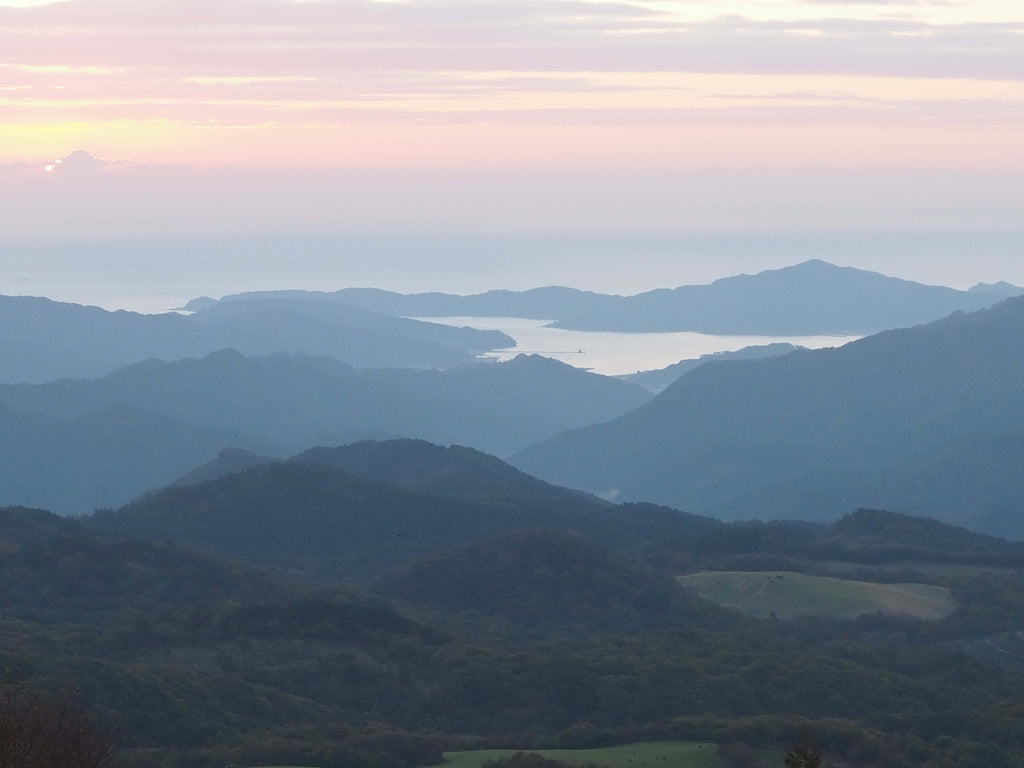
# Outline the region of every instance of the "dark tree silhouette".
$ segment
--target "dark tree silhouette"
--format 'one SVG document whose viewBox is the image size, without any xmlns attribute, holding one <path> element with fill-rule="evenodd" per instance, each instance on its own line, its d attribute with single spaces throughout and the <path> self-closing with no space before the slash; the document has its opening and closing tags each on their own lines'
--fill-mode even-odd
<svg viewBox="0 0 1024 768">
<path fill-rule="evenodd" d="M 81 708 L 70 694 L 57 699 L 48 699 L 24 684 L 0 682 L 0 768 L 111 768 L 114 764 L 112 741 L 109 736 L 94 728 Z"/>
<path fill-rule="evenodd" d="M 810 745 L 802 744 L 790 748 L 787 752 L 784 759 L 784 764 L 786 768 L 820 768 L 821 762 L 821 755 L 818 749 Z"/>
</svg>

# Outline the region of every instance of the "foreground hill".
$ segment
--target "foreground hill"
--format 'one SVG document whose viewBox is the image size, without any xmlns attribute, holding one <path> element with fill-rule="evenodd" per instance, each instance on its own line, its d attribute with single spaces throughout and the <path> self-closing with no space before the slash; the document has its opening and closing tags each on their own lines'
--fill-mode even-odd
<svg viewBox="0 0 1024 768">
<path fill-rule="evenodd" d="M 332 293 L 274 292 L 224 297 L 222 305 L 255 298 L 287 300 L 298 296 L 348 304 L 381 313 L 403 316 L 514 316 L 553 320 L 556 327 L 593 331 L 691 331 L 722 334 L 812 335 L 825 334 L 855 335 L 931 321 L 958 310 L 968 311 L 985 308 L 1010 295 L 1018 295 L 1024 290 L 1007 285 L 964 291 L 912 282 L 853 268 L 841 268 L 817 259 L 786 268 L 724 278 L 707 285 L 690 285 L 650 291 L 631 296 L 605 295 L 558 287 L 541 288 L 523 292 L 495 291 L 469 296 L 434 293 L 405 295 L 373 289 L 346 289 Z M 198 301 L 195 306 L 208 306 L 208 301 Z"/>
<path fill-rule="evenodd" d="M 828 754 L 863 766 L 900 768 L 932 764 L 977 768 L 1007 765 L 1020 746 L 1018 674 L 935 647 L 932 637 L 953 638 L 944 621 L 929 626 L 874 616 L 856 623 L 719 622 L 720 611 L 689 612 L 685 630 L 634 635 L 518 642 L 431 627 L 358 592 L 288 585 L 276 573 L 257 571 L 167 544 L 99 539 L 78 522 L 31 510 L 0 510 L 0 661 L 16 673 L 65 690 L 70 683 L 101 726 L 115 729 L 129 766 L 269 764 L 412 767 L 438 762 L 441 747 L 602 743 L 669 738 L 727 742 L 753 749 L 785 747 L 796 730 L 812 734 Z M 599 550 L 559 533 L 549 542 L 523 534 L 520 554 L 539 567 L 531 574 L 514 562 L 489 563 L 517 544 L 510 539 L 457 551 L 421 573 L 460 572 L 497 588 L 494 602 L 474 598 L 473 583 L 451 603 L 449 618 L 462 619 L 461 605 L 477 605 L 497 620 L 523 615 L 548 600 L 556 613 L 562 596 L 574 594 L 585 604 L 566 607 L 571 618 L 586 617 L 602 598 L 611 598 L 612 613 L 627 619 L 659 601 L 633 566 L 610 562 L 608 583 L 600 583 Z M 1012 582 L 986 584 L 975 578 L 970 591 L 999 593 L 1011 606 L 1024 592 Z M 423 586 L 435 605 L 451 601 L 450 594 L 456 582 L 443 579 Z M 517 606 L 516 570 L 534 587 L 533 606 Z M 966 615 L 974 629 L 983 616 Z"/>
<path fill-rule="evenodd" d="M 416 661 L 390 649 L 404 642 L 404 654 L 419 656 L 442 643 L 436 632 L 403 616 L 381 600 L 347 590 L 315 590 L 283 581 L 279 576 L 173 546 L 141 541 L 108 541 L 90 534 L 79 523 L 37 510 L 0 507 L 0 599 L 5 607 L 0 622 L 0 654 L 5 684 L 22 678 L 39 687 L 65 692 L 70 685 L 98 727 L 113 732 L 126 766 L 180 765 L 184 753 L 193 765 L 222 764 L 237 759 L 260 764 L 277 760 L 363 765 L 383 754 L 395 754 L 396 765 L 413 766 L 440 760 L 437 743 L 387 727 L 363 729 L 364 715 L 387 684 L 375 671 L 397 663 L 406 668 Z M 316 672 L 347 683 L 326 688 L 307 671 L 308 659 L 329 652 L 332 661 Z"/>
<path fill-rule="evenodd" d="M 651 538 L 663 530 L 684 530 L 689 522 L 680 514 L 678 527 L 672 529 L 672 513 L 658 508 L 645 515 L 645 508 L 625 511 L 602 502 L 575 495 L 573 504 L 566 504 L 566 493 L 509 492 L 489 498 L 421 491 L 355 476 L 335 467 L 300 460 L 263 465 L 196 485 L 176 486 L 152 493 L 118 510 L 101 510 L 88 520 L 89 528 L 111 535 L 166 540 L 236 557 L 252 564 L 287 568 L 299 575 L 321 579 L 364 578 L 437 549 L 523 529 L 545 527 L 572 530 L 617 548 Z"/>
<path fill-rule="evenodd" d="M 383 366 L 446 367 L 469 361 L 482 351 L 515 346 L 511 338 L 498 332 L 445 326 L 386 316 L 339 304 L 326 305 L 321 302 L 239 302 L 228 308 L 214 307 L 187 317 L 176 313 L 150 315 L 56 302 L 44 298 L 0 296 L 0 381 L 11 383 L 47 381 L 63 377 L 76 378 L 101 376 L 126 365 L 151 358 L 167 360 L 201 356 L 230 346 L 251 355 L 289 352 L 333 356 L 357 367 Z"/>
<path fill-rule="evenodd" d="M 551 504 L 592 507 L 596 505 L 610 506 L 594 497 L 543 482 L 486 453 L 459 445 L 443 446 L 421 440 L 390 440 L 386 441 L 364 441 L 336 447 L 317 447 L 295 456 L 291 461 L 335 467 L 365 478 L 404 486 L 422 491 L 482 499 L 545 500 Z"/>
<path fill-rule="evenodd" d="M 803 351 L 759 361 L 710 362 L 691 372 L 642 408 L 610 422 L 565 433 L 519 454 L 513 462 L 526 471 L 555 483 L 599 493 L 618 493 L 618 498 L 651 500 L 699 513 L 713 512 L 735 518 L 758 516 L 761 494 L 771 497 L 781 485 L 815 488 L 822 478 L 887 472 L 894 485 L 892 495 L 876 496 L 878 488 L 852 483 L 844 500 L 848 506 L 880 506 L 899 509 L 912 477 L 901 478 L 895 470 L 915 457 L 938 451 L 947 458 L 945 472 L 961 471 L 966 479 L 975 476 L 969 437 L 1024 428 L 1024 400 L 1018 394 L 1024 371 L 1024 299 L 1011 299 L 989 310 L 961 314 L 924 326 L 886 332 L 834 349 Z M 1024 502 L 1024 475 L 991 473 L 999 485 L 973 487 L 979 504 L 991 507 L 969 516 L 953 508 L 944 514 L 947 521 L 1005 535 L 1024 536 L 1024 521 L 999 509 Z M 781 516 L 826 520 L 837 513 L 831 504 L 819 509 L 808 494 Z M 773 516 L 781 512 L 778 505 L 769 508 Z"/>
</svg>

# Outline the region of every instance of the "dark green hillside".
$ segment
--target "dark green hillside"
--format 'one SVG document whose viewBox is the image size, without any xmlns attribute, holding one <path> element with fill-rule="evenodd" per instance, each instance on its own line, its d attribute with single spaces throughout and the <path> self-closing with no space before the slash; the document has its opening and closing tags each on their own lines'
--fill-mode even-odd
<svg viewBox="0 0 1024 768">
<path fill-rule="evenodd" d="M 741 570 L 805 570 L 824 572 L 839 564 L 854 564 L 869 567 L 905 564 L 970 565 L 979 567 L 1014 568 L 1024 567 L 1024 544 L 975 533 L 967 529 L 948 525 L 931 519 L 878 510 L 859 509 L 830 524 L 788 521 L 755 521 L 707 524 L 693 527 L 689 532 L 659 539 L 644 546 L 644 559 L 675 572 L 689 572 L 708 569 Z"/>
<path fill-rule="evenodd" d="M 68 531 L 79 531 L 78 522 L 65 519 L 48 511 L 23 507 L 0 508 L 0 553 L 7 554 L 20 548 L 24 543 L 42 538 L 55 536 Z"/>
<path fill-rule="evenodd" d="M 806 484 L 810 490 L 833 474 L 847 477 L 897 468 L 910 458 L 966 440 L 972 435 L 1024 428 L 1024 398 L 1020 398 L 1020 381 L 1024 380 L 1024 299 L 1010 299 L 989 310 L 958 315 L 924 326 L 881 333 L 839 348 L 797 352 L 764 360 L 708 363 L 686 375 L 647 405 L 613 421 L 565 433 L 515 456 L 516 466 L 549 481 L 594 492 L 619 492 L 619 498 L 652 500 L 701 513 L 715 513 L 733 518 L 760 516 L 757 499 L 784 484 Z M 791 509 L 767 508 L 772 517 L 831 519 L 838 513 L 830 503 L 818 507 L 810 493 Z M 947 521 L 981 530 L 1009 532 L 1012 522 L 994 513 L 977 521 L 949 510 Z M 997 489 L 1001 502 L 1024 503 L 1024 474 L 1008 474 Z M 897 507 L 868 484 L 852 489 L 872 498 L 847 505 Z M 961 467 L 969 477 L 970 457 L 960 456 Z M 947 462 L 946 474 L 956 468 Z"/>
<path fill-rule="evenodd" d="M 514 506 L 531 511 L 540 527 L 563 527 L 610 541 L 600 521 L 608 521 L 609 530 L 619 530 L 626 538 L 611 542 L 617 547 L 641 540 L 698 529 L 716 521 L 652 504 L 616 505 L 593 496 L 540 481 L 493 456 L 459 445 L 441 446 L 419 440 L 390 440 L 386 441 L 362 441 L 344 446 L 315 448 L 293 457 L 292 461 L 337 467 L 357 475 L 422 491 Z"/>
<path fill-rule="evenodd" d="M 622 547 L 650 538 L 657 533 L 651 521 L 672 522 L 662 510 L 651 516 L 624 514 L 614 507 L 582 498 L 577 505 L 562 505 L 543 498 L 478 499 L 420 491 L 358 477 L 342 470 L 317 464 L 289 462 L 268 464 L 192 486 L 172 487 L 149 494 L 118 510 L 102 510 L 86 522 L 92 529 L 118 536 L 132 536 L 171 541 L 233 556 L 258 565 L 276 565 L 311 577 L 332 579 L 363 577 L 439 548 L 527 528 L 558 527 Z"/>
<path fill-rule="evenodd" d="M 541 637 L 555 635 L 630 634 L 673 626 L 710 626 L 715 623 L 715 612 L 706 604 L 691 599 L 669 576 L 642 567 L 601 546 L 579 536 L 554 529 L 518 532 L 482 542 L 450 549 L 410 565 L 375 583 L 383 593 L 433 607 L 441 613 L 504 635 Z"/>
<path fill-rule="evenodd" d="M 916 551 L 955 556 L 965 561 L 989 558 L 996 559 L 1003 555 L 1014 555 L 1020 558 L 1020 564 L 1024 566 L 1024 543 L 1014 543 L 992 536 L 982 535 L 961 527 L 951 526 L 929 518 L 898 514 L 881 510 L 860 509 L 825 527 L 819 539 L 821 543 L 840 547 L 849 551 L 862 551 L 871 553 Z"/>
<path fill-rule="evenodd" d="M 427 648 L 437 643 L 431 631 L 405 618 L 380 601 L 345 590 L 317 591 L 288 584 L 276 576 L 170 546 L 140 541 L 106 541 L 92 536 L 77 522 L 32 509 L 0 508 L 0 653 L 6 681 L 26 678 L 33 686 L 58 692 L 74 687 L 78 699 L 101 728 L 112 731 L 130 765 L 179 764 L 185 753 L 192 764 L 226 763 L 241 757 L 264 763 L 274 760 L 348 762 L 374 744 L 372 755 L 393 751 L 417 753 L 398 765 L 421 765 L 439 752 L 429 741 L 383 727 L 367 733 L 358 702 L 365 704 L 372 675 L 361 672 L 392 662 L 398 652 L 388 650 L 389 642 L 406 642 Z M 327 653 L 351 680 L 347 694 L 317 698 L 310 689 L 309 657 Z M 289 740 L 279 731 L 291 728 L 303 737 Z M 274 679 L 282 660 L 290 671 Z"/>
<path fill-rule="evenodd" d="M 944 754 L 965 768 L 1010 764 L 1020 741 L 1013 710 L 1023 680 L 1016 674 L 931 646 L 919 626 L 875 618 L 861 623 L 794 624 L 738 620 L 728 629 L 708 629 L 696 612 L 685 630 L 638 635 L 522 643 L 438 630 L 408 618 L 382 602 L 348 591 L 295 587 L 277 576 L 184 551 L 181 546 L 96 539 L 81 523 L 27 510 L 6 510 L 0 517 L 0 592 L 6 609 L 0 623 L 0 655 L 5 665 L 58 690 L 73 681 L 83 703 L 102 726 L 114 728 L 130 762 L 139 766 L 273 764 L 410 768 L 435 761 L 442 746 L 545 746 L 584 732 L 596 743 L 674 738 L 783 746 L 798 726 L 828 735 L 828 748 L 862 766 L 916 766 Z M 579 549 L 535 547 L 573 563 L 563 580 L 599 597 L 597 551 L 582 541 Z M 615 586 L 603 593 L 624 598 L 639 585 L 632 570 L 611 565 Z M 480 561 L 481 577 L 496 577 L 513 595 L 516 586 Z M 986 742 L 985 762 L 970 753 L 971 742 Z"/>
<path fill-rule="evenodd" d="M 20 508 L 0 508 L 0 595 L 5 617 L 49 623 L 61 623 L 70 619 L 101 621 L 145 614 L 152 619 L 196 604 L 230 600 L 278 600 L 301 595 L 299 590 L 285 587 L 279 580 L 267 574 L 189 551 L 143 541 L 105 540 L 90 533 L 82 521 L 59 517 L 45 511 Z"/>
<path fill-rule="evenodd" d="M 310 464 L 273 463 L 192 486 L 166 488 L 117 510 L 99 511 L 89 522 L 95 529 L 119 536 L 134 536 L 170 541 L 230 555 L 257 564 L 309 570 L 314 574 L 348 575 L 373 566 L 384 566 L 456 541 L 497 533 L 505 522 L 470 503 L 425 494 L 359 478 L 339 470 Z"/>
</svg>

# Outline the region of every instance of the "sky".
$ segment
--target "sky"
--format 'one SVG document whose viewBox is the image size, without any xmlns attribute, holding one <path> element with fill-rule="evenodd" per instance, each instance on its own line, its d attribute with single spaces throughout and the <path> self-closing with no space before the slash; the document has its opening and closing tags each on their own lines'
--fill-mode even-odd
<svg viewBox="0 0 1024 768">
<path fill-rule="evenodd" d="M 403 233 L 515 235 L 531 233 L 858 232 L 1019 232 L 1024 211 L 1024 4 L 1005 0 L 706 0 L 697 2 L 552 0 L 71 0 L 0 2 L 0 242 L 27 244 L 191 236 Z M 1012 257 L 964 252 L 979 265 L 976 277 L 1024 280 Z M 970 281 L 920 264 L 893 264 L 902 275 L 933 282 Z M 735 271 L 726 259 L 714 268 L 724 275 Z"/>
</svg>

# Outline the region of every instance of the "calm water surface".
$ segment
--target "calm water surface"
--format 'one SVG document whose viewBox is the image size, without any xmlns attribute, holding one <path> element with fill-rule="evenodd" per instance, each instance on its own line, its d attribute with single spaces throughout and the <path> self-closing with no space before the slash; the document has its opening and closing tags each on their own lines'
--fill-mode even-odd
<svg viewBox="0 0 1024 768">
<path fill-rule="evenodd" d="M 576 366 L 607 375 L 615 375 L 662 368 L 681 360 L 698 358 L 702 355 L 777 342 L 786 342 L 810 348 L 836 347 L 861 337 L 855 336 L 753 336 L 713 335 L 689 332 L 644 333 L 591 332 L 545 327 L 547 320 L 501 317 L 467 317 L 416 318 L 424 321 L 489 330 L 500 330 L 516 340 L 517 347 L 498 351 L 485 356 L 503 361 L 521 354 L 540 354 Z"/>
</svg>

